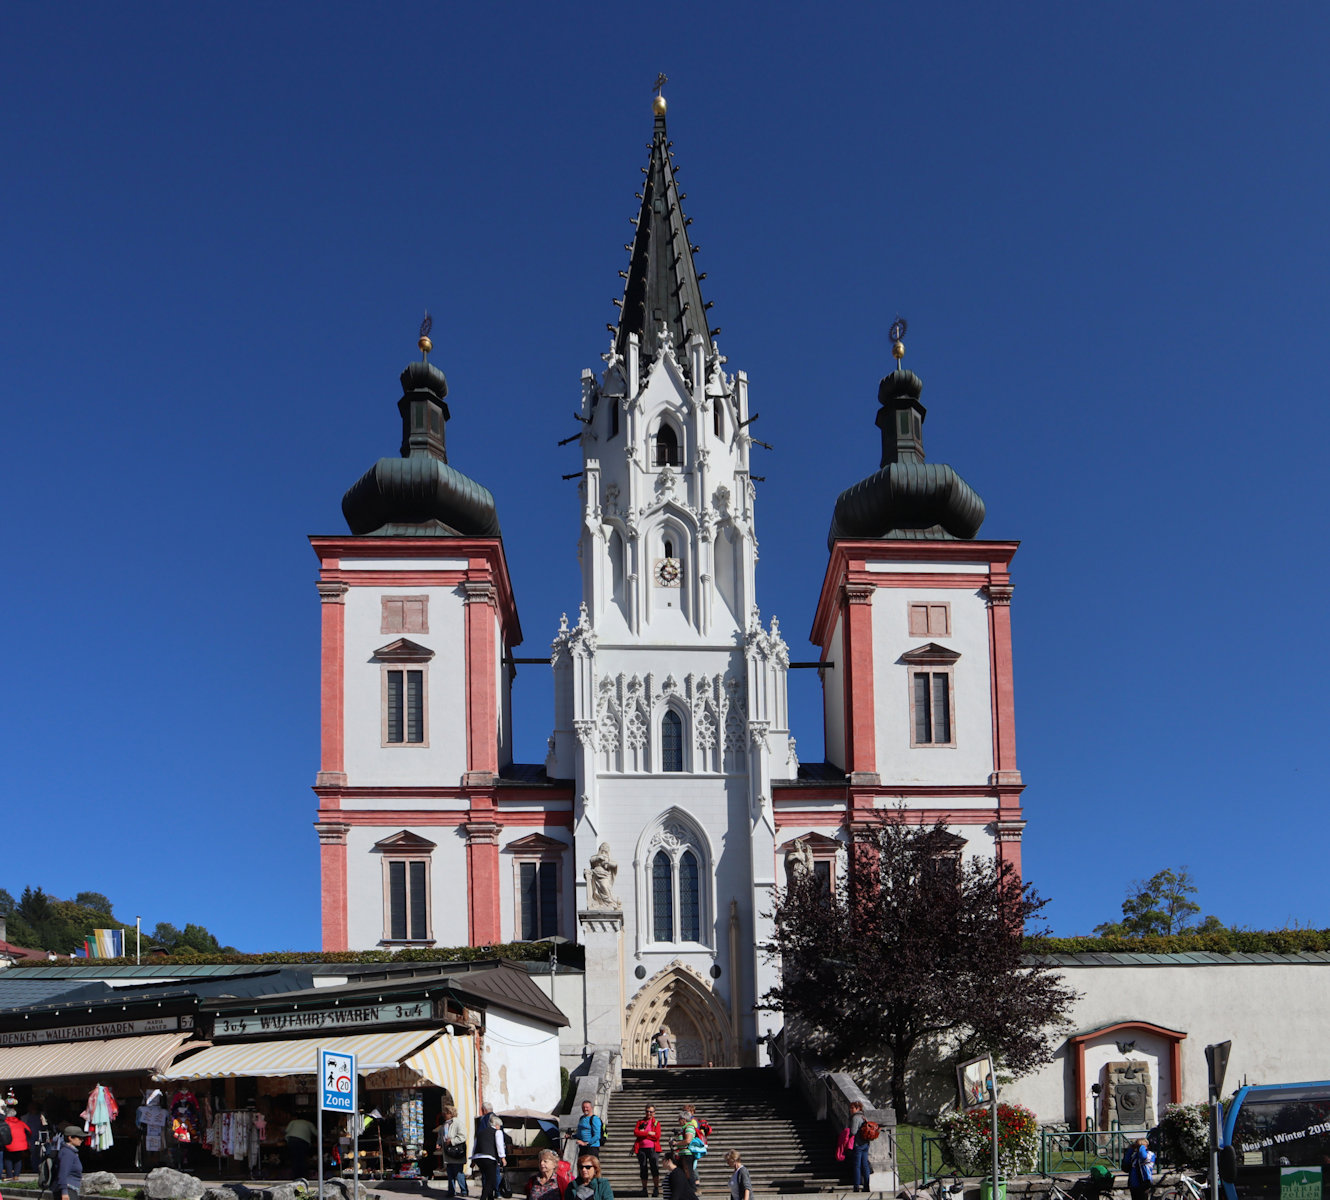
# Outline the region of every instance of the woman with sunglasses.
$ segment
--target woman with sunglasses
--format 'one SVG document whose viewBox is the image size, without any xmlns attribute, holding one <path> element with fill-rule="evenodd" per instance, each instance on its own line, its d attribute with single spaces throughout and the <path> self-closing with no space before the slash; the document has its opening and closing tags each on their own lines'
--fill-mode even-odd
<svg viewBox="0 0 1330 1200">
<path fill-rule="evenodd" d="M 602 1178 L 599 1160 L 597 1156 L 584 1153 L 578 1156 L 576 1173 L 567 1193 L 568 1200 L 614 1200 L 613 1192 L 608 1180 Z"/>
</svg>

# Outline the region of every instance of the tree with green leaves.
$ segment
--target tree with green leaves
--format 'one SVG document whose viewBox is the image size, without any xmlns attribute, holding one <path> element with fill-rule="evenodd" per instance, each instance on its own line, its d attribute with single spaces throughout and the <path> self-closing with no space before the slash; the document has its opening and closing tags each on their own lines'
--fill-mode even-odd
<svg viewBox="0 0 1330 1200">
<path fill-rule="evenodd" d="M 797 1027 L 804 1042 L 837 1067 L 887 1072 L 898 1122 L 908 1119 L 908 1078 L 926 1052 L 941 1046 L 964 1057 L 988 1050 L 1005 1071 L 1019 1076 L 1053 1058 L 1053 1031 L 1065 1026 L 1075 995 L 1054 968 L 1024 955 L 1023 939 L 1047 903 L 1005 863 L 986 857 L 960 858 L 956 838 L 941 825 L 913 826 L 898 818 L 884 820 L 872 838 L 856 843 L 846 874 L 832 893 L 814 873 L 796 869 L 776 903 L 771 958 L 780 962 L 782 982 L 764 997 L 765 1006 L 785 1013 L 788 1031 Z"/>
<path fill-rule="evenodd" d="M 1192 898 L 1198 890 L 1186 866 L 1178 869 L 1168 868 L 1157 873 L 1148 880 L 1134 882 L 1122 904 L 1122 920 L 1096 925 L 1094 932 L 1101 936 L 1122 936 L 1169 935 L 1186 932 L 1216 932 L 1225 928 L 1218 918 L 1208 914 L 1201 922 L 1196 920 L 1202 907 Z"/>
<path fill-rule="evenodd" d="M 105 914 L 108 918 L 112 917 L 112 904 L 104 894 L 88 891 L 77 893 L 73 902 L 79 905 Z"/>
</svg>

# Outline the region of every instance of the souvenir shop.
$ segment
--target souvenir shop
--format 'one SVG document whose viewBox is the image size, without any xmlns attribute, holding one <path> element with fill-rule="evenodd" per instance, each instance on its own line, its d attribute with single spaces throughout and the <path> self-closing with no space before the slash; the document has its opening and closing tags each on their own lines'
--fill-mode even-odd
<svg viewBox="0 0 1330 1200">
<path fill-rule="evenodd" d="M 155 1077 L 193 1036 L 192 1016 L 176 1016 L 89 1022 L 50 1028 L 0 1028 L 0 1076 L 6 1092 L 5 1101 L 23 1115 L 34 1110 L 43 1118 L 40 1142 L 70 1123 L 90 1130 L 83 1158 L 90 1169 L 129 1170 L 139 1165 L 153 1127 L 162 1128 L 155 1113 L 166 1112 Z"/>
</svg>

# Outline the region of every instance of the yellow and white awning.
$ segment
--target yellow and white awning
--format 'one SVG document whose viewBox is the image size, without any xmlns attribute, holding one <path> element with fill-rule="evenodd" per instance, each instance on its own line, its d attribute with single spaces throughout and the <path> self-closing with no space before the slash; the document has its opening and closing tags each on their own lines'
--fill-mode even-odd
<svg viewBox="0 0 1330 1200">
<path fill-rule="evenodd" d="M 479 1114 L 479 1077 L 476 1068 L 476 1049 L 474 1037 L 469 1034 L 449 1035 L 445 1034 L 420 1049 L 404 1061 L 403 1066 L 419 1074 L 424 1080 L 450 1091 L 458 1111 L 459 1130 L 466 1136 L 468 1156 L 471 1149 L 476 1118 Z"/>
<path fill-rule="evenodd" d="M 362 1034 L 279 1040 L 214 1046 L 172 1064 L 160 1073 L 160 1079 L 178 1080 L 237 1077 L 265 1077 L 318 1074 L 317 1054 L 320 1049 L 355 1054 L 358 1075 L 395 1067 L 440 1034 L 439 1029 L 409 1029 L 390 1032 L 367 1032 Z"/>
<path fill-rule="evenodd" d="M 190 1033 L 160 1033 L 111 1039 L 96 1039 L 59 1043 L 40 1043 L 11 1047 L 0 1047 L 0 1078 L 10 1082 L 77 1077 L 107 1076 L 118 1073 L 156 1073 L 171 1060 Z"/>
</svg>

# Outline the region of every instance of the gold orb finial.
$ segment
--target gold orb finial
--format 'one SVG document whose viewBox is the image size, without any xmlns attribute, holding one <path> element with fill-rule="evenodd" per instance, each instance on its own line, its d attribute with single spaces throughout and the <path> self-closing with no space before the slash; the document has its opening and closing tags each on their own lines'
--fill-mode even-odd
<svg viewBox="0 0 1330 1200">
<path fill-rule="evenodd" d="M 903 359 L 905 352 L 903 338 L 907 329 L 907 324 L 904 318 L 897 316 L 889 331 L 889 335 L 893 341 L 892 354 L 899 364 Z"/>
<path fill-rule="evenodd" d="M 427 354 L 431 352 L 433 348 L 431 339 L 427 336 L 421 336 L 418 340 L 418 346 L 422 353 Z"/>
<path fill-rule="evenodd" d="M 657 118 L 665 115 L 667 107 L 666 101 L 660 90 L 668 80 L 667 74 L 660 72 L 653 88 L 655 95 L 653 101 L 653 113 Z"/>
<path fill-rule="evenodd" d="M 432 316 L 426 308 L 419 330 L 418 347 L 425 357 L 433 350 L 432 341 L 429 336 L 433 323 Z"/>
</svg>

